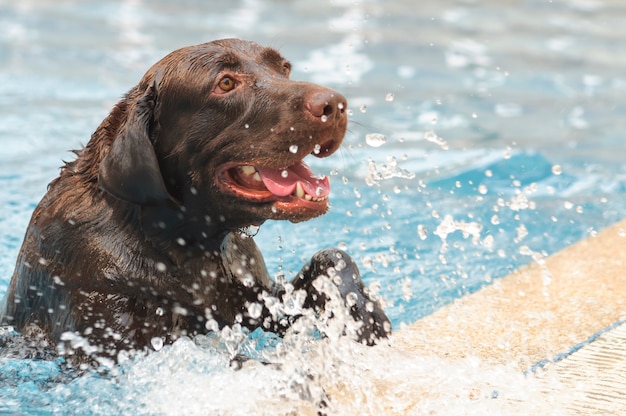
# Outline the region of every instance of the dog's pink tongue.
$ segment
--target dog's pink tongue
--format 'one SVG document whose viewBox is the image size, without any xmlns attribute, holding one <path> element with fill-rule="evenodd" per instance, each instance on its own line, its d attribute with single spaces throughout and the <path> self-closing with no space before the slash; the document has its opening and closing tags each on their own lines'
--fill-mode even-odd
<svg viewBox="0 0 626 416">
<path fill-rule="evenodd" d="M 327 177 L 321 179 L 315 176 L 309 168 L 304 162 L 301 161 L 285 169 L 257 168 L 264 184 L 269 191 L 275 195 L 280 196 L 285 196 L 293 194 L 298 182 L 300 183 L 305 193 L 315 197 L 323 197 L 328 196 L 330 189 L 329 181 Z"/>
</svg>

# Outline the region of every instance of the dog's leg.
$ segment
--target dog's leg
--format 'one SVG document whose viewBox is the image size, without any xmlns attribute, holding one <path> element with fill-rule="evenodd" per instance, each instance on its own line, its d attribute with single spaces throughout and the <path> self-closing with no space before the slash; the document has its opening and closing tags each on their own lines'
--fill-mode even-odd
<svg viewBox="0 0 626 416">
<path fill-rule="evenodd" d="M 391 332 L 391 323 L 378 303 L 371 299 L 360 277 L 358 267 L 347 253 L 337 249 L 327 249 L 316 253 L 308 264 L 304 266 L 292 282 L 295 290 L 304 290 L 307 294 L 304 304 L 304 308 L 312 308 L 318 313 L 326 309 L 333 296 L 338 294 L 343 302 L 342 308 L 346 308 L 353 319 L 357 322 L 362 324 L 357 331 L 357 340 L 368 345 L 374 345 L 382 338 L 386 338 Z"/>
</svg>

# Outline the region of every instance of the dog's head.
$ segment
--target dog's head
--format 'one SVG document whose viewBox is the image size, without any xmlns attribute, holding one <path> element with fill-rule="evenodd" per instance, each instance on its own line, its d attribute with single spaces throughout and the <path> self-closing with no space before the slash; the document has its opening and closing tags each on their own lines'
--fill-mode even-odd
<svg viewBox="0 0 626 416">
<path fill-rule="evenodd" d="M 329 183 L 327 178 L 315 176 L 302 160 L 308 154 L 324 158 L 338 149 L 347 126 L 346 99 L 334 91 L 314 84 L 289 80 L 290 65 L 277 51 L 247 41 L 228 39 L 185 48 L 173 52 L 154 65 L 135 88 L 125 97 L 127 107 L 126 116 L 99 167 L 99 186 L 117 198 L 143 206 L 175 205 L 190 215 L 221 223 L 226 229 L 261 223 L 267 219 L 285 219 L 295 222 L 306 220 L 324 213 L 328 207 Z"/>
</svg>

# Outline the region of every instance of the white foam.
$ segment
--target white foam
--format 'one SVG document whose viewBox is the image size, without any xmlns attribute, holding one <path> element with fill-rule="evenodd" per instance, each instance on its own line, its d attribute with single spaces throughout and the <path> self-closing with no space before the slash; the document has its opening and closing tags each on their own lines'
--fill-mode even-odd
<svg viewBox="0 0 626 416">
<path fill-rule="evenodd" d="M 559 387 L 559 381 L 525 376 L 512 366 L 489 365 L 471 357 L 461 360 L 450 360 L 413 354 L 390 345 L 381 345 L 371 348 L 354 343 L 344 337 L 332 341 L 325 340 L 308 343 L 304 349 L 287 347 L 272 354 L 276 364 L 264 365 L 255 361 L 245 363 L 241 370 L 230 368 L 228 354 L 218 348 L 199 347 L 188 339 L 181 339 L 172 346 L 139 360 L 112 380 L 95 379 L 91 390 L 97 401 L 108 399 L 113 384 L 123 393 L 116 405 L 128 412 L 142 411 L 152 414 L 211 414 L 234 415 L 261 414 L 281 415 L 288 414 L 314 414 L 323 401 L 329 414 L 362 414 L 453 415 L 491 414 L 524 415 L 534 413 L 543 414 L 548 408 L 552 414 L 561 414 L 560 403 L 566 402 L 567 394 L 556 398 L 545 393 L 546 386 Z"/>
</svg>

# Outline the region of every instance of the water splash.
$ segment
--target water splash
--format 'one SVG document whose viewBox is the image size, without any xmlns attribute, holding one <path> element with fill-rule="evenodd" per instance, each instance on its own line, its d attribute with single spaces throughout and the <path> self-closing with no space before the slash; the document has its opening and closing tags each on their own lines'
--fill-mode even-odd
<svg viewBox="0 0 626 416">
<path fill-rule="evenodd" d="M 89 373 L 70 382 L 58 384 L 49 389 L 30 389 L 33 403 L 47 402 L 47 410 L 73 414 L 117 414 L 122 413 L 174 415 L 179 414 L 271 415 L 310 414 L 413 414 L 417 415 L 486 414 L 522 415 L 532 413 L 540 414 L 548 407 L 554 415 L 559 413 L 571 397 L 565 390 L 560 398 L 546 396 L 540 376 L 524 375 L 513 365 L 490 365 L 472 357 L 452 360 L 413 353 L 396 339 L 372 348 L 355 343 L 343 335 L 335 339 L 313 340 L 294 330 L 283 342 L 270 335 L 257 332 L 246 334 L 233 327 L 231 334 L 202 336 L 191 339 L 184 337 L 159 352 L 128 360 L 107 375 Z M 19 410 L 7 395 L 12 388 L 0 388 L 1 411 Z M 59 373 L 56 365 L 41 364 L 42 375 L 33 370 L 32 375 L 44 380 Z M 234 352 L 252 357 L 234 366 L 232 359 Z M 0 361 L 3 374 L 10 374 L 6 361 Z M 552 388 L 560 386 L 558 380 L 548 380 Z"/>
<path fill-rule="evenodd" d="M 387 138 L 384 134 L 378 133 L 369 133 L 365 135 L 365 140 L 368 145 L 372 147 L 379 147 L 381 146 L 387 142 Z"/>
<path fill-rule="evenodd" d="M 461 232 L 464 238 L 472 237 L 472 242 L 476 244 L 480 241 L 482 230 L 483 229 L 482 225 L 476 222 L 456 221 L 453 216 L 448 214 L 444 216 L 444 217 L 434 232 L 434 234 L 438 236 L 445 242 L 449 234 L 459 231 Z"/>
<path fill-rule="evenodd" d="M 439 146 L 444 150 L 448 150 L 450 148 L 449 147 L 446 141 L 437 135 L 433 130 L 430 130 L 424 133 L 424 139 Z"/>
<path fill-rule="evenodd" d="M 365 181 L 368 186 L 373 186 L 380 183 L 381 181 L 392 178 L 397 178 L 412 179 L 416 177 L 414 173 L 402 168 L 398 164 L 397 159 L 393 156 L 387 156 L 387 162 L 379 165 L 371 157 L 368 161 L 368 170 Z"/>
</svg>

